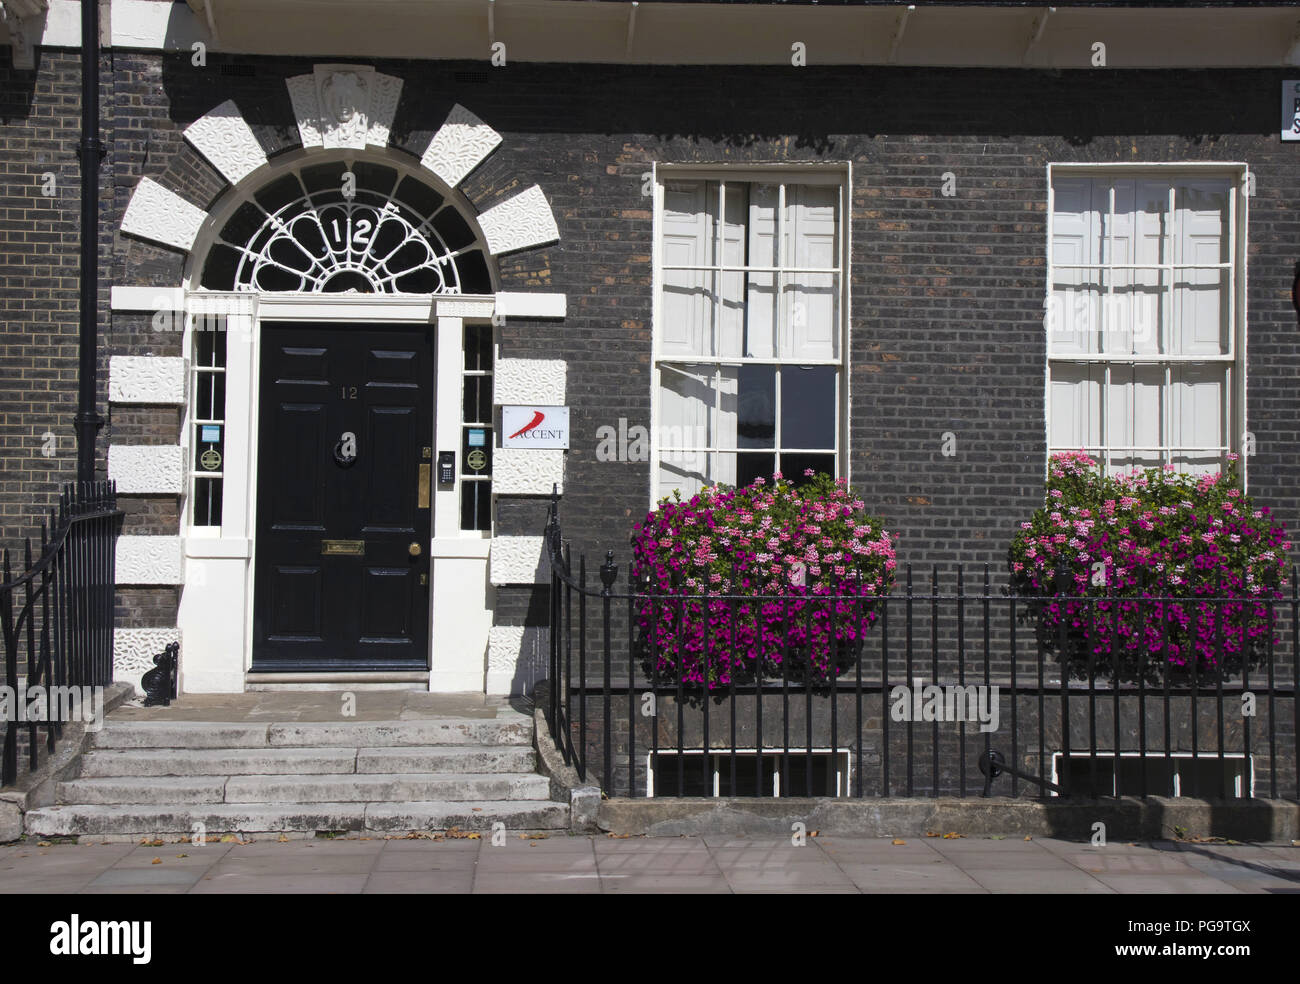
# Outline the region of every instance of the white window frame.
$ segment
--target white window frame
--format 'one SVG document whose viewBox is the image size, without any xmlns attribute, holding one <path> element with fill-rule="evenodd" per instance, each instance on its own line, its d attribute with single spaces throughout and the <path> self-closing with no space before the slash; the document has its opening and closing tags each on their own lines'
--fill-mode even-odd
<svg viewBox="0 0 1300 984">
<path fill-rule="evenodd" d="M 220 535 L 222 521 L 211 524 L 198 521 L 197 510 L 200 482 L 215 484 L 221 488 L 223 515 L 225 508 L 225 460 L 216 470 L 206 471 L 197 467 L 195 461 L 196 449 L 200 443 L 198 436 L 203 425 L 219 425 L 222 433 L 222 449 L 228 449 L 226 386 L 229 351 L 220 367 L 199 365 L 196 346 L 198 332 L 220 332 L 229 341 L 226 319 L 223 315 L 209 316 L 188 313 L 183 315 L 186 337 L 189 396 L 184 406 L 184 417 L 181 443 L 186 477 L 183 493 L 186 497 L 183 526 L 196 535 Z M 214 377 L 221 375 L 223 382 L 223 397 L 220 417 L 205 417 L 199 413 L 200 379 L 206 375 Z"/>
<path fill-rule="evenodd" d="M 837 370 L 838 400 L 835 417 L 835 477 L 849 476 L 849 426 L 851 399 L 849 377 L 851 220 L 853 183 L 851 162 L 761 164 L 740 166 L 729 163 L 686 164 L 652 164 L 653 193 L 651 406 L 649 490 L 650 506 L 656 505 L 660 497 L 659 482 L 661 455 L 659 408 L 662 365 L 669 363 L 715 366 L 715 399 L 721 401 L 720 371 L 723 366 L 758 365 L 834 366 Z M 839 277 L 838 358 L 830 359 L 663 355 L 662 346 L 662 295 L 664 283 L 663 232 L 664 184 L 668 180 L 719 181 L 719 198 L 725 210 L 726 182 L 780 184 L 774 239 L 779 252 L 786 184 L 819 184 L 839 187 L 838 213 L 840 254 L 836 268 L 799 269 L 794 272 L 832 273 Z M 729 266 L 721 249 L 716 263 L 704 268 L 717 272 L 769 272 L 775 274 L 775 295 L 780 298 L 789 267 Z M 803 449 L 781 446 L 781 386 L 776 387 L 775 399 L 776 430 L 772 453 L 800 453 Z M 734 452 L 742 449 L 693 445 L 671 448 L 674 452 L 697 453 Z"/>
<path fill-rule="evenodd" d="M 711 797 L 721 797 L 722 778 L 724 774 L 730 779 L 730 764 L 732 748 L 683 748 L 680 752 L 675 748 L 645 752 L 646 798 L 677 798 L 674 791 L 663 794 L 656 793 L 655 776 L 656 756 L 660 767 L 674 768 L 669 762 L 680 756 L 684 763 L 683 770 L 700 774 L 699 758 L 707 754 L 710 758 Z M 834 791 L 813 792 L 815 797 L 846 798 L 850 796 L 853 778 L 853 751 L 847 747 L 814 746 L 811 750 L 806 747 L 790 747 L 787 758 L 794 760 L 811 754 L 823 758 L 829 756 L 834 770 Z M 754 757 L 775 757 L 778 761 L 778 767 L 774 770 L 771 788 L 753 799 L 781 798 L 782 771 L 779 765 L 779 758 L 786 755 L 787 750 L 782 747 L 757 749 L 751 746 L 735 748 L 737 777 L 747 770 L 747 775 L 753 775 Z M 792 795 L 801 796 L 803 791 L 795 789 Z M 676 786 L 670 783 L 670 790 L 675 790 Z"/>
<path fill-rule="evenodd" d="M 495 374 L 497 351 L 496 332 L 492 322 L 466 322 L 463 327 L 462 350 L 460 377 L 462 443 L 469 429 L 484 429 L 487 449 L 493 456 L 491 464 L 495 465 L 495 430 L 492 418 L 492 404 L 489 405 L 489 418 L 485 421 L 472 421 L 464 418 L 464 395 L 472 378 L 486 380 L 490 395 Z M 491 488 L 493 477 L 491 469 L 487 474 L 468 473 L 458 464 L 456 471 L 459 478 L 457 524 L 462 534 L 484 534 L 491 536 L 495 529 L 495 495 L 488 493 L 488 524 L 486 530 L 469 529 L 464 527 L 460 510 L 466 485 L 486 483 Z M 471 325 L 481 327 L 488 335 L 488 347 L 492 361 L 489 369 L 465 369 L 465 358 L 470 349 L 467 340 Z M 462 445 L 458 444 L 456 450 L 457 458 L 461 455 Z"/>
<path fill-rule="evenodd" d="M 1112 452 L 1158 452 L 1166 463 L 1178 452 L 1203 448 L 1118 446 L 1106 443 L 1110 365 L 1163 364 L 1165 371 L 1161 394 L 1162 436 L 1172 417 L 1171 401 L 1173 366 L 1225 364 L 1227 374 L 1224 387 L 1226 444 L 1219 446 L 1220 453 L 1240 452 L 1248 428 L 1246 395 L 1247 251 L 1249 165 L 1244 162 L 1200 162 L 1184 161 L 1092 164 L 1048 163 L 1047 167 L 1046 277 L 1044 312 L 1051 311 L 1057 269 L 1091 269 L 1107 275 L 1108 295 L 1114 292 L 1113 270 L 1157 270 L 1164 278 L 1171 312 L 1175 269 L 1227 269 L 1229 281 L 1229 352 L 1216 356 L 1163 353 L 1156 355 L 1124 355 L 1112 353 L 1053 354 L 1051 327 L 1045 324 L 1046 346 L 1044 397 L 1045 477 L 1052 453 L 1080 448 L 1063 448 L 1052 445 L 1052 363 L 1072 363 L 1106 367 L 1100 399 L 1102 444 L 1085 450 L 1099 453 L 1103 467 L 1108 468 Z M 1166 263 L 1114 263 L 1114 248 L 1105 251 L 1107 263 L 1054 264 L 1055 177 L 1140 177 L 1145 175 L 1164 180 L 1185 176 L 1229 178 L 1228 214 L 1229 262 L 1214 264 L 1174 263 L 1172 255 Z M 1112 188 L 1107 236 L 1114 235 L 1114 193 Z M 1238 468 L 1244 491 L 1247 478 L 1247 459 L 1243 455 Z M 1176 214 L 1176 194 L 1172 185 L 1169 192 L 1169 215 Z"/>
<path fill-rule="evenodd" d="M 1168 752 L 1148 749 L 1145 754 L 1139 751 L 1122 751 L 1119 759 L 1142 759 L 1168 765 L 1171 771 L 1172 796 L 1176 798 L 1191 794 L 1183 791 L 1184 780 L 1180 766 L 1203 761 L 1220 761 L 1220 755 L 1218 751 L 1174 751 Z M 1222 756 L 1223 762 L 1241 763 L 1232 776 L 1234 799 L 1256 798 L 1255 753 L 1248 755 L 1242 751 L 1225 751 Z M 1098 750 L 1096 754 L 1098 761 L 1105 761 L 1112 770 L 1108 791 L 1103 790 L 1102 795 L 1118 795 L 1114 766 L 1115 752 Z M 1051 782 L 1058 787 L 1063 777 L 1062 765 L 1066 754 L 1060 749 L 1052 751 Z M 1089 751 L 1072 751 L 1069 756 L 1075 766 L 1086 767 L 1092 757 Z M 1126 796 L 1135 796 L 1134 790 L 1126 786 L 1123 791 Z M 1062 794 L 1056 790 L 1048 790 L 1049 796 L 1058 797 Z"/>
</svg>

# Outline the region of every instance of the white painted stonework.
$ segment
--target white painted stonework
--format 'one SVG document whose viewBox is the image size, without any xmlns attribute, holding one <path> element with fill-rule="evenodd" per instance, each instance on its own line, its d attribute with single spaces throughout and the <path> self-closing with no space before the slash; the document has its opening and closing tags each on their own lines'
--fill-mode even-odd
<svg viewBox="0 0 1300 984">
<path fill-rule="evenodd" d="M 492 585 L 527 584 L 545 583 L 549 578 L 549 566 L 544 557 L 544 536 L 501 536 L 493 538 L 490 553 L 489 577 Z"/>
<path fill-rule="evenodd" d="M 207 213 L 178 195 L 145 176 L 138 184 L 124 215 L 121 225 L 122 231 L 187 252 L 191 249 Z"/>
<path fill-rule="evenodd" d="M 563 487 L 564 450 L 555 449 L 499 448 L 494 451 L 492 465 L 493 493 L 500 495 L 549 495 L 557 483 L 562 494 Z"/>
<path fill-rule="evenodd" d="M 386 147 L 402 89 L 402 80 L 375 71 L 372 66 L 322 64 L 314 66 L 313 74 L 292 77 L 286 80 L 304 148 L 336 149 L 340 148 L 363 149 L 368 145 Z"/>
<path fill-rule="evenodd" d="M 141 446 L 111 445 L 108 454 L 108 477 L 117 483 L 117 492 L 127 494 L 180 494 L 183 490 L 185 449 L 179 446 Z"/>
<path fill-rule="evenodd" d="M 438 318 L 459 318 L 463 319 L 482 318 L 490 318 L 494 311 L 494 301 L 490 298 L 482 298 L 466 297 L 449 299 L 445 297 L 438 297 L 435 302 L 435 313 Z"/>
<path fill-rule="evenodd" d="M 562 293 L 519 292 L 503 292 L 495 294 L 495 313 L 503 317 L 565 318 L 568 298 Z"/>
<path fill-rule="evenodd" d="M 109 401 L 115 403 L 165 405 L 182 405 L 185 401 L 186 361 L 180 357 L 142 356 L 113 356 L 110 360 Z"/>
<path fill-rule="evenodd" d="M 452 109 L 442 126 L 434 135 L 422 157 L 421 164 L 440 178 L 450 187 L 454 188 L 503 141 L 501 136 L 466 108 L 457 104 Z"/>
<path fill-rule="evenodd" d="M 125 535 L 118 538 L 116 557 L 116 584 L 121 585 L 175 585 L 184 583 L 181 537 L 137 535 Z"/>
<path fill-rule="evenodd" d="M 125 682 L 134 685 L 137 694 L 142 696 L 141 678 L 145 672 L 154 668 L 153 657 L 164 651 L 167 645 L 180 640 L 180 631 L 175 627 L 114 629 L 113 678 L 115 682 Z"/>
<path fill-rule="evenodd" d="M 496 362 L 494 373 L 494 403 L 504 405 L 531 403 L 550 406 L 564 405 L 566 389 L 567 365 L 564 360 L 501 359 Z"/>
<path fill-rule="evenodd" d="M 185 292 L 183 288 L 144 287 L 139 286 L 112 286 L 110 292 L 110 304 L 113 311 L 142 311 L 171 312 L 184 311 L 186 306 Z"/>
<path fill-rule="evenodd" d="M 233 100 L 227 100 L 190 125 L 184 132 L 185 137 L 233 186 L 268 161 L 264 151 Z"/>
<path fill-rule="evenodd" d="M 548 646 L 549 632 L 545 626 L 493 626 L 489 634 L 486 692 L 491 695 L 518 695 L 531 693 L 535 684 L 547 676 L 549 651 Z"/>
<path fill-rule="evenodd" d="M 478 216 L 478 221 L 492 255 L 498 255 L 557 241 L 560 237 L 552 211 L 544 193 L 539 185 L 534 185 L 516 196 L 489 209 Z"/>
</svg>

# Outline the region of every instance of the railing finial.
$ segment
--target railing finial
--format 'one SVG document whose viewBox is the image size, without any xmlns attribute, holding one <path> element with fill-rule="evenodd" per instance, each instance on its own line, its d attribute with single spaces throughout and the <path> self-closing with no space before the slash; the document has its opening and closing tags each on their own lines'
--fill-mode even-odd
<svg viewBox="0 0 1300 984">
<path fill-rule="evenodd" d="M 603 594 L 608 595 L 610 592 L 617 577 L 617 566 L 614 561 L 613 550 L 607 550 L 605 562 L 600 566 L 600 575 L 603 586 Z"/>
</svg>

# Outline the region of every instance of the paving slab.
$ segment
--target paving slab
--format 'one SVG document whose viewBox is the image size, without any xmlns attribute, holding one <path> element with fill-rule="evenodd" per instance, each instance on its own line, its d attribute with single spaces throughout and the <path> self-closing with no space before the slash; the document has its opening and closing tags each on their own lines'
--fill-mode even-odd
<svg viewBox="0 0 1300 984">
<path fill-rule="evenodd" d="M 376 871 L 371 874 L 363 889 L 363 894 L 467 894 L 472 890 L 474 878 L 473 865 L 466 869 L 430 869 L 415 871 Z"/>
<path fill-rule="evenodd" d="M 210 874 L 201 879 L 191 890 L 195 894 L 361 894 L 368 878 L 368 874 L 308 873 L 278 874 L 247 874 L 236 872 Z"/>
<path fill-rule="evenodd" d="M 153 866 L 145 867 L 112 868 L 100 874 L 90 882 L 88 887 L 109 887 L 120 890 L 137 886 L 151 887 L 156 886 L 193 886 L 205 873 L 206 869 Z"/>
<path fill-rule="evenodd" d="M 983 892 L 988 891 L 967 874 L 954 867 L 944 864 L 941 860 L 936 863 L 883 865 L 877 864 L 840 864 L 840 869 L 861 891 L 874 893 L 946 891 Z"/>
<path fill-rule="evenodd" d="M 895 846 L 890 839 L 818 838 L 796 848 L 783 838 L 616 838 L 556 834 L 539 838 L 510 837 L 499 847 L 490 838 L 462 839 L 351 837 L 280 841 L 274 834 L 250 843 L 81 845 L 57 842 L 43 848 L 29 842 L 0 847 L 0 893 L 360 893 L 776 893 L 1049 893 L 1300 894 L 1300 855 L 1286 845 L 1115 844 L 1102 849 L 1076 842 L 917 841 Z"/>
<path fill-rule="evenodd" d="M 1085 872 L 1058 869 L 1047 872 L 1039 868 L 999 869 L 962 869 L 978 884 L 994 893 L 1089 894 L 1116 894 L 1115 889 Z"/>
<path fill-rule="evenodd" d="M 601 880 L 597 872 L 523 872 L 515 871 L 492 873 L 477 871 L 474 877 L 473 894 L 596 894 L 600 892 Z"/>
</svg>

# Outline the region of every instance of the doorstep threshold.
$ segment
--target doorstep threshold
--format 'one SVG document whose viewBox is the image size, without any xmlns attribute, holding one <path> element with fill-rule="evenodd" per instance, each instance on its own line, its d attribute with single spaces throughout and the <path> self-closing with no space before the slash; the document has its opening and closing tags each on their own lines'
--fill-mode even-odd
<svg viewBox="0 0 1300 984">
<path fill-rule="evenodd" d="M 276 689 L 324 689 L 341 685 L 355 685 L 396 689 L 418 689 L 427 690 L 429 685 L 429 671 L 365 670 L 343 671 L 265 672 L 248 671 L 244 674 L 245 690 Z"/>
</svg>

